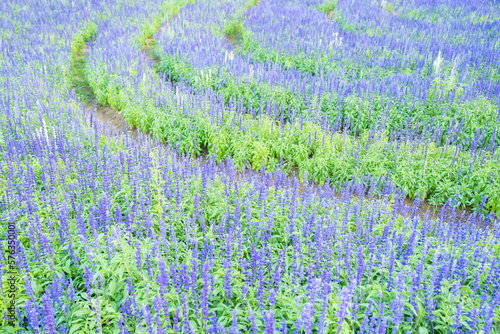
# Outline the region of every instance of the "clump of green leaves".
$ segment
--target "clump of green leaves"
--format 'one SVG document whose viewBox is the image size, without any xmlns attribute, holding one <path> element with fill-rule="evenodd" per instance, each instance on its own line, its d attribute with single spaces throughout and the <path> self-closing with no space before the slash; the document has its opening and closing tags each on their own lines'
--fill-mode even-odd
<svg viewBox="0 0 500 334">
<path fill-rule="evenodd" d="M 76 58 L 83 49 L 86 43 L 92 39 L 93 39 L 97 32 L 97 24 L 93 22 L 88 22 L 73 38 L 71 44 L 72 58 Z"/>
<path fill-rule="evenodd" d="M 245 4 L 241 11 L 236 12 L 232 17 L 224 26 L 222 29 L 222 34 L 228 37 L 231 42 L 239 41 L 243 34 L 245 33 L 244 20 L 245 13 L 249 11 L 253 7 L 257 5 L 261 0 L 248 0 Z"/>
<path fill-rule="evenodd" d="M 387 3 L 386 8 L 386 10 L 390 13 L 394 13 L 395 11 L 395 9 L 394 4 L 390 3 Z"/>
<path fill-rule="evenodd" d="M 430 90 L 429 95 L 430 98 L 433 98 L 441 94 L 443 98 L 447 98 L 453 95 L 452 93 L 455 92 L 455 98 L 460 97 L 463 93 L 464 88 L 466 85 L 459 82 L 458 78 L 454 76 L 449 76 L 451 77 L 443 78 L 438 77 L 433 80 Z"/>
<path fill-rule="evenodd" d="M 334 14 L 336 10 L 338 2 L 338 0 L 326 0 L 326 1 L 319 5 L 318 8 L 321 11 L 329 15 L 330 16 Z"/>
<path fill-rule="evenodd" d="M 236 17 L 234 17 L 225 25 L 222 31 L 224 35 L 229 36 L 227 37 L 234 40 L 238 40 L 241 35 L 244 31 L 245 30 L 244 25 L 242 21 Z"/>
</svg>

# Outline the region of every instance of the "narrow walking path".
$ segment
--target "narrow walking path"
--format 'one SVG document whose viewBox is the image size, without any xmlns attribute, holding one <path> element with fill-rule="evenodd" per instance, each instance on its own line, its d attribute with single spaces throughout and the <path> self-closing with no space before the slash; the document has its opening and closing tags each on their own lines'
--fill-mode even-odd
<svg viewBox="0 0 500 334">
<path fill-rule="evenodd" d="M 85 118 L 96 126 L 101 127 L 105 135 L 125 135 L 130 134 L 135 141 L 137 145 L 144 145 L 148 141 L 143 139 L 155 140 L 150 134 L 144 133 L 135 128 L 131 127 L 120 112 L 111 108 L 110 106 L 103 106 L 97 101 L 95 95 L 86 78 L 84 70 L 85 66 L 85 61 L 88 50 L 85 47 L 76 55 L 77 63 L 72 65 L 74 71 L 73 76 L 73 83 L 75 91 L 85 105 Z M 384 199 L 392 208 L 394 214 L 410 217 L 414 215 L 424 220 L 428 215 L 431 218 L 437 218 L 443 214 L 449 214 L 443 211 L 443 206 L 439 205 L 433 205 L 426 201 L 417 201 L 406 197 L 403 202 L 391 203 Z M 314 183 L 305 184 L 297 180 L 298 170 L 292 170 L 293 174 L 287 176 L 289 186 L 293 186 L 294 183 L 298 181 L 298 188 L 300 193 L 311 191 L 317 193 L 321 192 L 323 187 Z M 152 37 L 145 40 L 145 45 L 142 50 L 148 60 L 150 60 L 152 66 L 156 67 L 159 63 L 159 58 L 155 56 L 153 49 L 156 43 Z M 470 215 L 476 215 L 469 209 L 464 210 L 457 210 L 457 216 L 452 220 L 464 223 L 471 218 Z M 209 157 L 206 153 L 198 156 L 196 160 L 201 163 L 205 163 Z M 333 194 L 338 199 L 343 200 L 343 193 L 338 191 Z M 368 194 L 359 194 L 356 196 L 363 197 L 368 200 L 377 200 L 369 197 Z M 274 186 L 275 182 L 273 177 L 269 186 Z M 157 32 L 166 27 L 166 24 L 157 30 Z"/>
</svg>

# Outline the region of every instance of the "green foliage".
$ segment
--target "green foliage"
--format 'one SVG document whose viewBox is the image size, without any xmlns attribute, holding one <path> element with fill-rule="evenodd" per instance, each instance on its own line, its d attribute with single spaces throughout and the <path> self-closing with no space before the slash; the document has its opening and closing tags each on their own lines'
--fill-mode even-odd
<svg viewBox="0 0 500 334">
<path fill-rule="evenodd" d="M 242 20 L 235 17 L 230 20 L 223 28 L 222 33 L 230 38 L 235 39 L 233 40 L 238 40 L 240 35 L 242 34 L 245 28 L 244 27 Z"/>
<path fill-rule="evenodd" d="M 70 66 L 69 70 L 66 74 L 66 85 L 71 88 L 75 89 L 76 95 L 80 97 L 84 103 L 88 103 L 92 98 L 93 94 L 85 75 L 85 53 L 84 48 L 87 42 L 88 42 L 95 37 L 98 28 L 96 23 L 92 22 L 88 22 L 78 33 L 74 35 L 71 44 L 71 49 Z"/>
<path fill-rule="evenodd" d="M 408 10 L 401 14 L 402 17 L 404 17 L 415 20 L 421 20 L 423 17 L 423 13 L 415 9 L 410 9 L 412 10 Z"/>
<path fill-rule="evenodd" d="M 499 211 L 500 196 L 495 189 L 500 188 L 500 172 L 496 163 L 497 156 L 485 156 L 480 162 L 465 151 L 455 157 L 456 147 L 444 145 L 448 139 L 446 133 L 433 144 L 429 132 L 426 144 L 405 142 L 404 149 L 388 139 L 390 133 L 397 130 L 411 116 L 413 128 L 417 121 L 428 124 L 432 118 L 434 123 L 446 128 L 459 118 L 464 122 L 458 143 L 467 138 L 469 143 L 476 130 L 487 125 L 486 136 L 500 144 L 500 137 L 495 131 L 496 124 L 486 119 L 495 119 L 496 106 L 481 96 L 476 101 L 464 103 L 457 99 L 462 85 L 455 81 L 436 82 L 436 95 L 432 95 L 426 104 L 402 104 L 380 96 L 349 96 L 340 103 L 337 94 L 322 92 L 316 96 L 302 95 L 255 81 L 250 77 L 237 81 L 232 75 L 216 68 L 199 70 L 191 66 L 185 59 L 163 55 L 158 69 L 174 82 L 183 81 L 198 90 L 214 89 L 225 97 L 226 109 L 230 99 L 243 102 L 244 106 L 259 110 L 261 101 L 274 101 L 285 110 L 294 110 L 304 115 L 304 121 L 289 125 L 290 114 L 283 115 L 284 124 L 276 123 L 278 115 L 259 114 L 255 120 L 251 115 L 238 116 L 231 109 L 216 123 L 208 115 L 208 100 L 202 109 L 186 111 L 171 103 L 157 107 L 144 84 L 136 91 L 129 87 L 120 87 L 113 73 L 107 73 L 104 68 L 88 69 L 86 74 L 98 101 L 120 110 L 131 125 L 152 134 L 161 141 L 179 145 L 180 150 L 196 155 L 204 151 L 217 154 L 219 162 L 231 155 L 240 167 L 246 159 L 255 168 L 265 167 L 272 171 L 283 161 L 288 169 L 296 165 L 301 176 L 312 175 L 316 181 L 341 184 L 368 174 L 375 177 L 385 177 L 389 174 L 390 180 L 402 188 L 412 197 L 426 198 L 435 203 L 443 203 L 458 195 L 458 205 L 476 208 L 480 206 L 483 196 L 487 197 L 487 210 Z M 276 62 L 315 73 L 319 70 L 312 58 L 268 52 L 255 43 L 250 32 L 243 31 L 241 52 L 255 52 L 261 62 L 273 58 Z M 316 125 L 307 110 L 317 110 L 331 120 L 344 120 L 349 117 L 351 131 L 360 136 L 331 135 Z M 384 133 L 368 140 L 367 133 L 387 118 Z M 444 97 L 456 97 L 450 104 L 439 103 Z M 378 57 L 368 51 L 366 57 Z M 445 66 L 443 73 L 450 71 Z"/>
<path fill-rule="evenodd" d="M 149 21 L 143 23 L 142 26 L 141 32 L 135 37 L 136 41 L 140 48 L 144 48 L 149 39 L 154 45 L 155 41 L 151 39 L 155 33 L 161 28 L 161 26 L 178 14 L 182 8 L 188 4 L 196 2 L 196 0 L 167 0 L 163 5 L 159 13 L 155 14 Z"/>
<path fill-rule="evenodd" d="M 98 27 L 96 23 L 92 22 L 88 22 L 77 34 L 75 34 L 71 42 L 71 50 L 72 58 L 74 59 L 80 55 L 86 43 L 94 37 L 97 32 Z"/>
<path fill-rule="evenodd" d="M 395 12 L 395 8 L 394 4 L 390 3 L 387 3 L 386 8 L 386 9 L 389 13 L 393 13 Z"/>
<path fill-rule="evenodd" d="M 347 18 L 343 16 L 341 9 L 337 9 L 333 14 L 333 20 L 339 24 L 344 31 L 350 31 L 356 34 L 359 32 L 359 27 L 358 27 L 347 19 Z"/>
<path fill-rule="evenodd" d="M 323 12 L 329 15 L 333 15 L 335 12 L 337 7 L 338 1 L 339 0 L 327 0 L 322 3 L 318 5 L 318 9 Z"/>
<path fill-rule="evenodd" d="M 159 258 L 176 268 L 182 266 L 191 274 L 197 259 L 193 257 L 194 244 L 207 251 L 207 245 L 214 248 L 212 267 L 209 312 L 217 311 L 219 322 L 231 319 L 233 310 L 237 310 L 238 322 L 248 327 L 249 310 L 254 309 L 258 327 L 263 328 L 259 284 L 250 284 L 241 260 L 251 263 L 254 247 L 263 248 L 258 222 L 272 217 L 273 221 L 266 244 L 266 260 L 275 263 L 281 258 L 287 266 L 297 260 L 293 243 L 315 245 L 319 237 L 335 239 L 333 252 L 327 255 L 332 268 L 339 268 L 331 287 L 334 292 L 349 285 L 352 277 L 344 263 L 346 239 L 363 233 L 365 228 L 370 228 L 370 237 L 381 238 L 386 230 L 401 238 L 402 252 L 393 242 L 384 247 L 403 255 L 414 236 L 424 241 L 415 243 L 411 254 L 395 257 L 391 267 L 381 265 L 382 259 L 373 257 L 368 248 L 358 253 L 371 269 L 362 271 L 355 294 L 358 298 L 358 312 L 345 318 L 341 333 L 358 332 L 370 300 L 388 307 L 396 298 L 396 290 L 386 289 L 392 273 L 399 273 L 403 286 L 412 286 L 414 277 L 406 273 L 422 265 L 419 280 L 429 282 L 437 274 L 427 268 L 440 268 L 436 263 L 437 254 L 458 262 L 465 258 L 468 262 L 459 286 L 455 280 L 440 282 L 432 326 L 436 333 L 448 333 L 460 302 L 463 314 L 481 306 L 484 296 L 475 292 L 479 290 L 492 296 L 494 292 L 486 290 L 488 272 L 480 265 L 482 256 L 498 257 L 500 249 L 493 236 L 483 233 L 478 244 L 478 235 L 465 236 L 463 242 L 456 242 L 461 232 L 447 229 L 451 234 L 446 242 L 439 235 L 443 231 L 438 223 L 418 221 L 411 227 L 406 218 L 391 215 L 386 204 L 353 198 L 354 206 L 313 196 L 306 201 L 292 199 L 293 209 L 282 201 L 291 199 L 291 189 L 274 187 L 265 188 L 240 179 L 237 187 L 228 187 L 226 178 L 217 175 L 207 180 L 198 172 L 184 172 L 182 178 L 172 177 L 178 173 L 178 167 L 163 147 L 140 151 L 140 157 L 151 161 L 148 169 L 140 172 L 151 176 L 139 186 L 148 196 L 148 203 L 132 220 L 130 230 L 122 224 L 113 222 L 106 233 L 97 230 L 92 234 L 89 222 L 97 204 L 106 201 L 108 218 L 115 216 L 117 211 L 127 212 L 134 201 L 137 173 L 129 164 L 137 154 L 122 148 L 115 138 L 106 138 L 94 147 L 91 136 L 79 139 L 84 143 L 81 155 L 86 156 L 94 149 L 104 158 L 111 152 L 122 159 L 122 165 L 111 175 L 121 180 L 119 187 L 106 188 L 106 192 L 93 191 L 90 187 L 69 187 L 79 175 L 85 175 L 85 167 L 55 155 L 51 173 L 60 178 L 50 192 L 54 203 L 45 199 L 51 178 L 44 158 L 20 157 L 18 166 L 3 164 L 0 176 L 0 195 L 5 193 L 8 175 L 31 166 L 39 183 L 32 191 L 32 209 L 37 215 L 36 236 L 29 235 L 34 226 L 28 212 L 19 217 L 19 224 L 28 228 L 19 230 L 19 241 L 25 252 L 23 257 L 31 270 L 19 272 L 17 306 L 23 311 L 31 293 L 38 299 L 47 291 L 47 287 L 63 275 L 73 283 L 75 293 L 73 298 L 65 291 L 57 298 L 69 308 L 54 308 L 57 324 L 71 324 L 67 333 L 97 332 L 96 307 L 99 308 L 103 333 L 115 333 L 123 307 L 132 294 L 127 283 L 128 278 L 134 288 L 133 295 L 138 305 L 146 305 L 159 295 L 168 303 L 167 313 L 172 320 L 177 308 L 183 307 L 183 295 L 177 288 L 161 289 L 159 281 Z M 276 316 L 283 319 L 292 331 L 308 298 L 304 298 L 311 288 L 308 275 L 296 282 L 297 274 L 290 269 L 281 273 L 282 285 L 274 291 Z M 399 330 L 403 332 L 428 333 L 427 289 L 416 287 L 413 301 L 404 305 L 406 319 L 412 317 L 414 328 L 404 321 Z M 238 244 L 238 237 L 230 240 L 215 228 L 226 223 L 227 213 L 235 213 L 243 201 L 248 203 L 238 223 L 244 243 Z M 333 293 L 328 301 L 325 317 L 328 332 L 337 332 L 341 297 Z M 208 331 L 201 314 L 194 312 L 193 298 L 187 292 L 187 313 L 181 313 L 178 320 L 180 324 L 187 316 L 198 334 Z M 230 281 L 233 297 L 227 298 L 224 287 L 225 269 L 223 258 L 227 243 L 236 251 L 229 253 L 232 273 Z M 290 215 L 292 209 L 296 231 L 304 231 L 311 212 L 324 223 L 306 233 L 290 233 Z M 59 218 L 64 209 L 57 203 L 63 203 L 69 197 L 78 199 L 78 212 L 69 205 L 65 226 Z M 310 264 L 317 264 L 317 253 L 304 250 L 297 263 L 304 269 Z M 91 268 L 98 283 L 91 286 L 91 297 L 87 293 L 84 267 Z M 254 161 L 269 158 L 262 143 L 254 143 Z M 151 219 L 152 235 L 146 236 L 139 232 L 143 215 Z M 51 268 L 40 261 L 36 251 L 48 239 L 51 247 L 44 255 Z M 143 323 L 127 318 L 129 329 L 135 333 L 145 333 Z M 94 188 L 103 189 L 106 182 L 100 173 L 96 176 Z M 270 134 L 272 124 L 263 120 L 258 126 Z M 148 259 L 154 248 L 158 255 L 137 264 L 137 254 Z M 66 241 L 59 240 L 58 231 L 64 227 Z M 333 141 L 341 151 L 344 139 L 338 138 Z M 271 288 L 263 291 L 267 308 Z M 79 220 L 83 222 L 85 237 L 80 237 Z M 266 279 L 271 279 L 273 270 L 266 270 L 263 274 Z M 316 320 L 322 308 L 316 304 L 314 312 Z M 303 131 L 315 131 L 315 126 L 305 125 Z M 1 280 L 5 291 L 8 286 L 5 274 Z M 23 179 L 19 177 L 9 180 L 22 185 Z M 0 226 L 0 232 L 6 234 L 6 224 Z M 0 317 L 5 302 L 0 298 Z M 372 309 L 373 316 L 377 317 L 380 310 Z M 31 284 L 30 295 L 27 290 L 28 277 Z M 442 261 L 445 269 L 449 266 L 448 261 Z M 371 221 L 369 226 L 357 224 Z M 199 207 L 194 207 L 198 195 Z M 1 249 L 7 249 L 5 239 Z M 201 226 L 210 221 L 206 229 Z M 181 193 L 179 197 L 168 194 Z M 497 317 L 500 308 L 494 310 Z M 356 215 L 350 214 L 355 207 Z"/>
<path fill-rule="evenodd" d="M 244 10 L 246 12 L 251 9 L 251 8 L 256 6 L 261 0 L 249 0 L 245 3 Z"/>
<path fill-rule="evenodd" d="M 428 198 L 432 203 L 442 203 L 457 196 L 457 204 L 477 208 L 481 205 L 483 195 L 488 197 L 486 208 L 491 211 L 499 211 L 500 193 L 495 189 L 500 189 L 500 168 L 495 157 L 486 155 L 481 161 L 475 161 L 474 155 L 463 151 L 455 157 L 456 146 L 440 147 L 429 141 L 423 144 L 415 142 L 398 143 L 389 141 L 388 136 L 379 134 L 373 139 L 365 132 L 358 138 L 341 134 L 329 135 L 313 122 L 304 121 L 303 125 L 286 123 L 281 127 L 268 115 L 261 115 L 256 119 L 249 115 L 238 121 L 241 125 L 234 126 L 237 114 L 229 109 L 218 122 L 212 122 L 208 115 L 209 105 L 200 110 L 192 110 L 187 114 L 171 104 L 163 108 L 155 107 L 154 98 L 128 91 L 121 96 L 135 96 L 135 101 L 127 101 L 122 109 L 124 116 L 131 124 L 163 141 L 179 145 L 180 150 L 195 155 L 206 149 L 211 154 L 217 153 L 217 159 L 221 161 L 230 156 L 234 158 L 236 164 L 241 167 L 246 159 L 256 169 L 263 165 L 269 170 L 274 170 L 282 159 L 290 166 L 297 165 L 301 176 L 312 175 L 316 181 L 322 183 L 329 179 L 332 184 L 342 184 L 368 174 L 374 177 L 384 177 L 389 173 L 390 180 L 406 191 L 410 197 Z M 233 84 L 223 88 L 235 91 L 236 96 L 245 96 L 245 89 Z M 205 81 L 186 70 L 200 89 L 211 80 Z"/>
<path fill-rule="evenodd" d="M 466 86 L 465 84 L 459 82 L 458 78 L 454 76 L 449 76 L 443 79 L 438 77 L 434 80 L 429 92 L 429 98 L 434 99 L 437 95 L 437 93 L 441 93 L 443 98 L 447 99 L 453 94 L 455 98 L 459 98 L 463 95 L 463 91 Z"/>
<path fill-rule="evenodd" d="M 253 7 L 257 5 L 261 0 L 248 0 L 240 10 L 233 14 L 232 18 L 227 21 L 224 25 L 221 30 L 222 34 L 226 36 L 230 41 L 234 43 L 238 41 L 243 33 L 245 32 L 244 21 L 244 17 L 247 12 Z"/>
</svg>

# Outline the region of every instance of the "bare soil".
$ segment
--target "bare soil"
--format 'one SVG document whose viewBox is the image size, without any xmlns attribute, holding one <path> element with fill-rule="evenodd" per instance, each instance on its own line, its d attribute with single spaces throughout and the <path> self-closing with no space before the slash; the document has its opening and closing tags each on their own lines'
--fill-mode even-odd
<svg viewBox="0 0 500 334">
<path fill-rule="evenodd" d="M 135 128 L 130 127 L 124 118 L 122 114 L 116 111 L 109 106 L 103 106 L 94 100 L 92 104 L 86 105 L 88 112 L 106 127 L 112 130 L 113 134 L 117 135 L 127 133 L 131 134 L 136 143 L 138 143 L 139 131 Z"/>
<path fill-rule="evenodd" d="M 226 36 L 226 43 L 231 44 L 232 48 L 234 48 L 236 50 L 240 45 L 239 39 L 233 36 L 227 35 Z"/>
</svg>

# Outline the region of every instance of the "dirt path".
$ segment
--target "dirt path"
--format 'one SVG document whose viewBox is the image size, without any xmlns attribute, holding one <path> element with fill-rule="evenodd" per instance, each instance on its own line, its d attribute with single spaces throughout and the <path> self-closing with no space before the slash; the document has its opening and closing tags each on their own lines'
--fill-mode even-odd
<svg viewBox="0 0 500 334">
<path fill-rule="evenodd" d="M 71 85 L 77 96 L 84 104 L 86 113 L 83 118 L 90 122 L 97 120 L 105 129 L 103 129 L 106 133 L 110 131 L 113 135 L 118 135 L 121 133 L 131 133 L 133 138 L 137 142 L 139 134 L 137 129 L 132 129 L 127 123 L 122 114 L 114 110 L 109 106 L 103 106 L 99 104 L 91 87 L 85 75 L 85 62 L 88 49 L 84 46 L 71 61 Z"/>
<path fill-rule="evenodd" d="M 99 104 L 88 82 L 85 77 L 84 72 L 80 69 L 75 81 L 79 85 L 75 87 L 75 91 L 80 92 L 83 97 L 82 100 L 88 113 L 85 118 L 89 120 L 97 120 L 105 129 L 106 135 L 119 135 L 127 133 L 131 134 L 137 145 L 143 145 L 147 142 L 139 139 L 142 138 L 154 139 L 151 135 L 143 133 L 135 128 L 131 128 L 120 112 L 113 109 L 109 106 L 103 106 Z M 421 219 L 425 219 L 428 215 L 434 219 L 439 218 L 442 205 L 433 205 L 426 201 L 420 201 L 419 206 L 415 214 Z M 406 197 L 402 208 L 399 203 L 391 206 L 396 214 L 408 217 L 412 215 L 412 208 L 415 204 L 415 200 Z M 142 50 L 155 68 L 159 64 L 160 60 L 153 52 L 155 42 L 153 38 L 150 38 L 145 41 L 145 45 Z M 312 191 L 316 193 L 320 192 L 321 186 L 313 183 L 309 185 L 299 182 L 299 192 L 302 193 Z M 474 213 L 471 209 L 457 210 L 457 216 L 454 221 L 465 223 L 470 215 Z M 82 52 L 78 56 L 79 61 L 83 61 L 83 67 L 88 49 L 83 48 Z M 203 164 L 207 160 L 208 156 L 207 151 L 196 158 Z M 292 175 L 287 176 L 290 184 L 293 184 L 293 179 L 299 170 L 295 169 Z M 339 199 L 342 199 L 342 193 L 336 192 L 334 196 Z M 273 178 L 270 185 L 274 186 L 275 181 Z M 158 29 L 158 32 L 166 27 L 165 25 Z M 239 173 L 238 177 L 248 178 Z M 369 199 L 366 194 L 360 196 Z"/>
<path fill-rule="evenodd" d="M 92 105 L 94 109 L 89 110 L 92 114 L 99 122 L 112 129 L 114 134 L 118 135 L 122 133 L 130 133 L 137 144 L 139 142 L 139 131 L 135 128 L 131 128 L 127 122 L 124 118 L 122 114 L 114 110 L 109 106 L 101 106 L 98 102 L 94 100 Z"/>
</svg>

